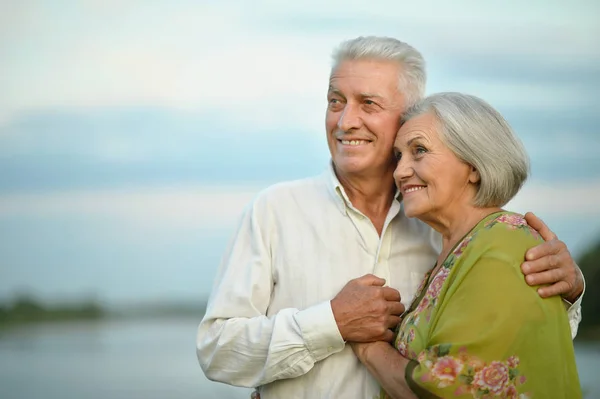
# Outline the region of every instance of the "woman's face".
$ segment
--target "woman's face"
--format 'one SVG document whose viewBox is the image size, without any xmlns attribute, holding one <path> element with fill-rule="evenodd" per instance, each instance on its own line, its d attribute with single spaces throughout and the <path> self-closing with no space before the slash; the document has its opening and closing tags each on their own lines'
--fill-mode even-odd
<svg viewBox="0 0 600 399">
<path fill-rule="evenodd" d="M 407 216 L 436 221 L 457 216 L 464 210 L 464 206 L 470 206 L 477 192 L 476 185 L 479 180 L 479 175 L 473 167 L 459 159 L 442 141 L 439 134 L 439 125 L 436 118 L 433 114 L 427 113 L 409 120 L 400 128 L 395 141 L 394 149 L 398 162 L 394 175 L 396 183 L 403 196 L 404 209 Z"/>
</svg>

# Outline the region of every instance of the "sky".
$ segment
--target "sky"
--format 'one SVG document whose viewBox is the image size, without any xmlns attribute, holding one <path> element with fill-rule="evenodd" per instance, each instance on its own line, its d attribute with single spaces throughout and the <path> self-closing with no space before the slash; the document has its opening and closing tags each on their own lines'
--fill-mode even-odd
<svg viewBox="0 0 600 399">
<path fill-rule="evenodd" d="M 242 209 L 261 190 L 273 183 L 322 173 L 329 162 L 323 122 L 332 49 L 343 40 L 363 35 L 393 36 L 418 48 L 427 60 L 428 92 L 460 91 L 484 97 L 506 117 L 524 143 L 532 160 L 532 178 L 507 208 L 520 212 L 533 211 L 543 218 L 576 255 L 600 237 L 600 50 L 600 3 L 593 1 L 484 2 L 461 0 L 452 2 L 340 1 L 232 1 L 82 0 L 78 1 L 0 0 L 0 300 L 25 292 L 52 302 L 90 297 L 112 305 L 168 300 L 200 301 L 209 294 L 218 264 Z"/>
</svg>

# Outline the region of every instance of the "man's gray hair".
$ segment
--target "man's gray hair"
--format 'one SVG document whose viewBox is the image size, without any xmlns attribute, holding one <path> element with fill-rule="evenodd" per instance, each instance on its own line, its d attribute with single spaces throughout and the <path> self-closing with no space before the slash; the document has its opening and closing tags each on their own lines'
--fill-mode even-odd
<svg viewBox="0 0 600 399">
<path fill-rule="evenodd" d="M 412 107 L 404 114 L 402 123 L 420 115 L 431 113 L 435 116 L 439 124 L 440 137 L 458 158 L 471 165 L 479 172 L 480 180 L 478 191 L 474 200 L 474 205 L 480 207 L 501 207 L 513 198 L 526 180 L 529 172 L 529 161 L 528 156 L 522 144 L 502 115 L 486 102 L 475 96 L 459 93 L 448 92 L 431 95 Z"/>
<path fill-rule="evenodd" d="M 407 107 L 412 106 L 423 98 L 426 84 L 426 79 L 425 62 L 423 57 L 416 49 L 409 45 L 394 38 L 369 36 L 365 37 L 360 37 L 342 42 L 334 51 L 332 55 L 333 60 L 332 73 L 343 61 L 350 60 L 368 59 L 383 60 L 397 62 L 401 67 L 399 79 L 399 90 L 404 95 Z"/>
</svg>

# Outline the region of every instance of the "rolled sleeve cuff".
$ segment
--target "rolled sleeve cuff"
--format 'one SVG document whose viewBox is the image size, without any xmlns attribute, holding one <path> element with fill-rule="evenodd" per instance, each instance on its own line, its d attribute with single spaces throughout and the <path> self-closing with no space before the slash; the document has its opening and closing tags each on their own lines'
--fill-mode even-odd
<svg viewBox="0 0 600 399">
<path fill-rule="evenodd" d="M 571 312 L 580 309 L 581 305 L 582 299 L 585 293 L 586 287 L 585 277 L 582 274 L 583 284 L 583 288 L 582 292 L 579 296 L 576 301 L 572 303 L 567 300 L 563 298 L 563 300 L 568 311 Z"/>
<path fill-rule="evenodd" d="M 303 338 L 310 353 L 316 362 L 342 350 L 345 346 L 345 342 L 340 333 L 335 320 L 331 306 L 330 300 L 308 308 L 299 312 L 295 316 L 296 322 L 300 328 Z"/>
<path fill-rule="evenodd" d="M 578 331 L 578 326 L 581 320 L 581 306 L 583 295 L 584 297 L 586 286 L 585 279 L 584 277 L 583 283 L 584 287 L 582 293 L 574 303 L 571 303 L 567 300 L 563 298 L 563 302 L 568 313 L 569 322 L 573 340 L 576 336 Z"/>
</svg>

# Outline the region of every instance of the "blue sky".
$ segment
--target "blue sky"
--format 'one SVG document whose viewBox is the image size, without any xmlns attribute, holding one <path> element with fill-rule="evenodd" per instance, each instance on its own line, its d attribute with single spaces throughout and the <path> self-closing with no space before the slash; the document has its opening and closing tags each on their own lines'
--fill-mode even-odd
<svg viewBox="0 0 600 399">
<path fill-rule="evenodd" d="M 342 40 L 362 35 L 388 35 L 407 41 L 422 51 L 428 63 L 428 92 L 451 90 L 479 95 L 500 109 L 524 141 L 532 160 L 532 178 L 508 208 L 523 212 L 533 210 L 543 217 L 576 254 L 600 236 L 600 68 L 599 25 L 600 5 L 594 1 L 548 1 L 487 3 L 474 1 L 432 2 L 399 5 L 391 1 L 366 2 L 184 1 L 0 1 L 0 230 L 0 299 L 25 290 L 56 301 L 90 295 L 113 304 L 152 300 L 201 299 L 208 294 L 220 257 L 242 208 L 259 190 L 275 182 L 321 173 L 329 159 L 324 138 L 325 97 L 332 49 Z"/>
</svg>

